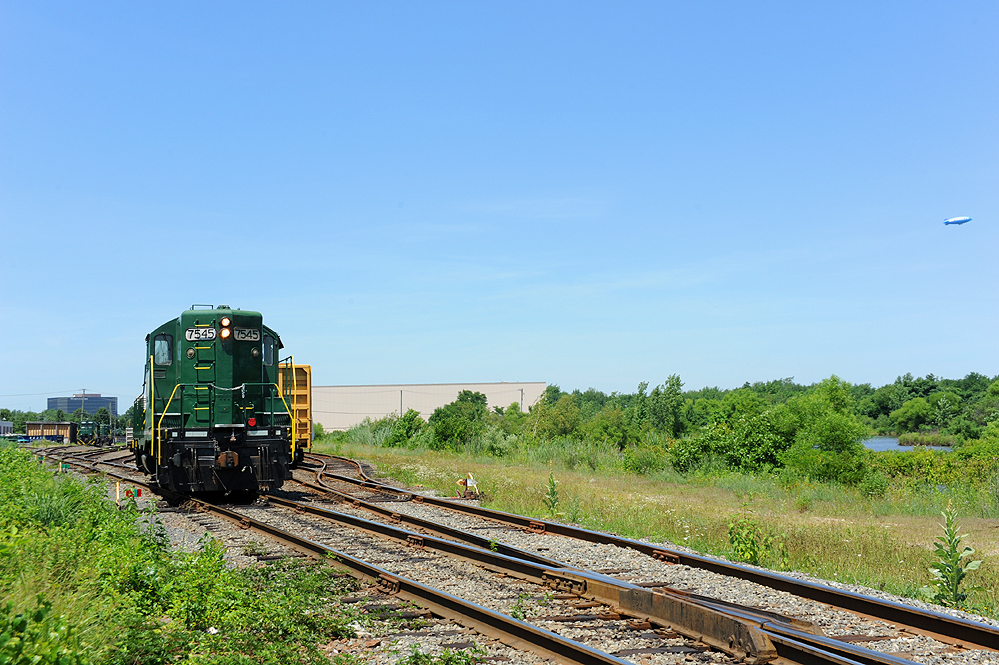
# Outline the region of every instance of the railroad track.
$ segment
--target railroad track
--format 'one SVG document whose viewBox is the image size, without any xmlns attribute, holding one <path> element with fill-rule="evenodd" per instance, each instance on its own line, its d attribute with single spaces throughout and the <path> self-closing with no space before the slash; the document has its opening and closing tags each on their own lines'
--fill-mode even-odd
<svg viewBox="0 0 999 665">
<path fill-rule="evenodd" d="M 304 554 L 334 556 L 357 577 L 377 582 L 386 592 L 415 601 L 433 611 L 503 642 L 563 662 L 627 662 L 621 658 L 644 658 L 667 663 L 712 649 L 712 660 L 753 663 L 851 663 L 901 665 L 907 660 L 824 635 L 813 624 L 771 612 L 671 589 L 661 582 L 634 583 L 557 560 L 486 535 L 477 534 L 403 512 L 407 510 L 459 510 L 462 519 L 488 519 L 508 535 L 526 534 L 525 525 L 507 518 L 525 518 L 488 511 L 477 517 L 475 506 L 415 495 L 371 480 L 357 464 L 337 459 L 338 471 L 356 469 L 354 478 L 332 473 L 338 485 L 360 487 L 370 501 L 332 488 L 324 478 L 330 465 L 325 459 L 316 471 L 319 482 L 302 484 L 315 494 L 308 501 L 289 500 L 274 492 L 264 505 L 226 507 L 194 501 L 199 509 L 278 539 Z M 345 502 L 349 511 L 364 511 L 383 520 L 377 521 L 319 506 L 327 500 Z M 531 622 L 515 619 L 510 614 L 525 614 L 516 608 L 524 598 L 533 599 Z M 121 464 L 77 456 L 64 458 L 88 468 Z M 552 532 L 546 522 L 527 521 L 533 539 Z M 665 569 L 664 563 L 631 547 L 631 551 Z M 128 482 L 136 482 L 134 475 L 103 471 Z M 583 539 L 587 545 L 608 545 L 591 535 Z M 458 595 L 475 597 L 480 603 L 461 601 Z M 457 591 L 450 595 L 432 585 Z M 401 522 L 420 531 L 401 529 Z M 582 643 L 595 641 L 601 648 Z M 614 548 L 630 549 L 615 542 Z"/>
<path fill-rule="evenodd" d="M 726 579 L 744 580 L 748 583 L 778 592 L 772 602 L 775 607 L 787 606 L 787 595 L 843 611 L 875 629 L 874 634 L 860 634 L 839 628 L 837 637 L 842 641 L 867 642 L 887 651 L 906 651 L 899 643 L 908 640 L 911 647 L 916 635 L 944 644 L 935 651 L 944 652 L 959 650 L 994 650 L 999 648 L 999 628 L 974 621 L 764 570 L 567 525 L 489 510 L 467 502 L 418 495 L 376 481 L 368 476 L 356 461 L 338 457 L 312 454 L 312 459 L 317 462 L 317 485 L 328 490 L 335 487 L 325 480 L 330 475 L 340 491 L 349 486 L 414 498 L 410 507 L 395 506 L 393 512 L 425 517 L 435 511 L 448 511 L 462 518 L 449 520 L 461 530 L 483 530 L 482 523 L 489 522 L 502 528 L 486 530 L 494 536 L 530 533 L 556 535 L 575 541 L 576 546 L 566 549 L 588 568 L 609 547 L 619 552 L 614 558 L 628 560 L 634 573 L 651 577 L 646 583 L 670 580 L 688 575 L 670 575 L 671 570 L 701 571 L 723 593 Z M 379 512 L 378 506 L 364 506 L 366 511 Z M 878 623 L 885 629 L 879 636 L 876 629 Z M 586 552 L 598 551 L 587 560 Z M 631 553 L 630 557 L 619 556 L 624 551 Z M 934 648 L 924 642 L 923 650 Z M 802 618 L 812 618 L 807 612 Z"/>
</svg>

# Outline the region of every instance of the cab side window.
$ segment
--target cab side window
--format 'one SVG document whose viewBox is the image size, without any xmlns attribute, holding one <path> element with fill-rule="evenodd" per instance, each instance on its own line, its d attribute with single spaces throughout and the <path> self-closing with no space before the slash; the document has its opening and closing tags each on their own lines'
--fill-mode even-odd
<svg viewBox="0 0 999 665">
<path fill-rule="evenodd" d="M 172 351 L 173 339 L 171 335 L 165 334 L 159 334 L 154 339 L 154 345 L 153 354 L 155 365 L 170 365 L 172 362 Z"/>
<path fill-rule="evenodd" d="M 274 338 L 266 334 L 263 338 L 263 365 L 270 366 L 274 364 Z"/>
</svg>

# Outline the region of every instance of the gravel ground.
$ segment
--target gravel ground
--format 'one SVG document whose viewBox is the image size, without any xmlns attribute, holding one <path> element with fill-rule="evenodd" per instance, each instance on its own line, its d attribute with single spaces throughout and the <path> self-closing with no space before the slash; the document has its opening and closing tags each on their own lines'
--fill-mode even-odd
<svg viewBox="0 0 999 665">
<path fill-rule="evenodd" d="M 342 654 L 356 656 L 365 662 L 387 665 L 411 654 L 415 646 L 423 653 L 439 654 L 447 650 L 480 649 L 490 662 L 505 662 L 535 665 L 546 661 L 539 656 L 514 649 L 498 641 L 444 620 L 428 616 L 402 624 L 391 621 L 375 621 L 369 626 L 356 625 L 354 638 L 335 641 L 322 647 L 331 658 Z M 191 512 L 168 506 L 155 495 L 144 489 L 139 496 L 132 484 L 109 478 L 107 491 L 109 502 L 135 501 L 140 510 L 156 510 L 156 518 L 165 530 L 173 549 L 188 552 L 198 550 L 203 539 L 210 536 L 220 541 L 226 548 L 225 558 L 231 566 L 267 565 L 262 562 L 281 556 L 302 556 L 294 550 L 264 536 L 239 527 L 228 521 L 208 513 Z M 132 457 L 123 457 L 122 451 L 99 451 L 89 447 L 59 447 L 52 453 L 69 454 L 104 453 L 88 457 L 93 461 L 97 460 L 130 463 Z M 350 600 L 374 607 L 398 603 L 395 599 L 380 592 L 372 585 L 366 585 L 352 595 Z M 115 467 L 115 471 L 144 482 L 147 478 L 138 471 Z M 249 514 L 269 510 L 258 502 L 254 505 L 235 507 Z M 78 470 L 70 470 L 73 474 L 83 478 L 89 477 Z M 131 490 L 132 497 L 126 496 L 126 490 Z"/>
<path fill-rule="evenodd" d="M 999 653 L 984 651 L 956 651 L 949 646 L 926 637 L 901 634 L 895 625 L 883 621 L 867 619 L 823 604 L 749 582 L 686 566 L 664 564 L 636 551 L 607 544 L 590 543 L 552 534 L 535 534 L 429 505 L 411 502 L 392 503 L 392 510 L 464 530 L 563 562 L 571 566 L 599 571 L 633 583 L 654 582 L 731 602 L 760 608 L 814 623 L 828 636 L 884 636 L 884 641 L 861 642 L 862 646 L 928 664 L 953 663 L 978 663 L 999 664 Z M 786 573 L 793 577 L 998 626 L 996 621 L 867 588 L 818 579 L 801 573 Z M 339 511 L 381 521 L 374 514 L 339 501 L 330 507 Z M 646 541 L 650 545 L 690 552 L 694 551 L 671 543 Z"/>
<path fill-rule="evenodd" d="M 451 558 L 428 549 L 413 548 L 280 507 L 255 505 L 235 508 L 240 513 L 326 545 L 351 556 L 370 562 L 394 573 L 499 612 L 519 617 L 542 628 L 612 654 L 623 651 L 672 648 L 679 653 L 648 653 L 621 656 L 633 662 L 645 662 L 651 665 L 680 662 L 695 652 L 701 658 L 701 653 L 693 649 L 690 641 L 674 634 L 666 635 L 652 631 L 650 626 L 630 628 L 629 619 L 621 618 L 566 621 L 567 617 L 581 614 L 590 617 L 611 612 L 611 608 L 584 601 L 570 594 L 554 594 L 544 587 L 498 574 L 471 563 Z M 711 658 L 718 662 L 732 662 L 725 654 L 712 654 Z"/>
<path fill-rule="evenodd" d="M 530 584 L 509 578 L 498 580 L 493 572 L 428 551 L 408 550 L 400 557 L 400 546 L 342 527 L 329 526 L 315 519 L 257 503 L 236 510 L 275 524 L 444 591 L 508 614 L 517 612 L 536 625 L 642 665 L 730 661 L 724 654 L 694 650 L 683 637 L 649 629 L 631 629 L 622 621 L 557 622 L 545 617 L 604 612 L 606 608 L 593 608 L 573 597 L 556 597 Z M 813 601 L 702 570 L 659 562 L 638 552 L 610 545 L 588 543 L 552 534 L 535 534 L 426 505 L 409 502 L 392 502 L 393 510 L 462 529 L 578 567 L 596 570 L 630 582 L 657 583 L 814 622 L 829 636 L 883 636 L 885 640 L 864 642 L 860 645 L 930 665 L 999 665 L 999 652 L 957 651 L 930 638 L 900 634 L 894 625 L 857 616 Z M 491 660 L 530 663 L 541 662 L 539 657 L 518 651 L 444 621 L 428 620 L 425 625 L 401 631 L 387 623 L 358 631 L 357 637 L 326 646 L 330 654 L 351 653 L 373 663 L 393 663 L 417 645 L 425 652 L 436 653 L 445 648 L 466 648 L 469 643 L 485 648 Z M 233 566 L 260 565 L 260 558 L 295 554 L 289 549 L 212 515 L 161 510 L 159 517 L 174 547 L 191 552 L 207 533 L 222 541 L 227 548 L 227 559 Z M 822 580 L 796 572 L 787 575 L 999 626 L 998 622 L 861 587 Z M 382 519 L 369 512 L 337 501 L 327 507 L 369 519 Z M 390 602 L 370 587 L 357 594 L 372 602 Z M 663 548 L 692 551 L 676 544 L 645 541 Z M 629 653 L 629 651 L 672 648 L 672 653 Z M 140 507 L 148 506 L 151 498 L 145 494 L 136 500 Z M 308 492 L 304 487 L 288 484 L 284 489 Z M 114 500 L 115 484 L 111 482 L 108 495 Z"/>
</svg>

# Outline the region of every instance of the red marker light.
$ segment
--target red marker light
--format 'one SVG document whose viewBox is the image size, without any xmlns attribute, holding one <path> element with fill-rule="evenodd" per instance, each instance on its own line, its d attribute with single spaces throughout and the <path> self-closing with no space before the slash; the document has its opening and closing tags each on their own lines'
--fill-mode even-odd
<svg viewBox="0 0 999 665">
<path fill-rule="evenodd" d="M 256 426 L 256 419 L 252 417 L 248 419 L 248 424 L 251 428 Z"/>
</svg>

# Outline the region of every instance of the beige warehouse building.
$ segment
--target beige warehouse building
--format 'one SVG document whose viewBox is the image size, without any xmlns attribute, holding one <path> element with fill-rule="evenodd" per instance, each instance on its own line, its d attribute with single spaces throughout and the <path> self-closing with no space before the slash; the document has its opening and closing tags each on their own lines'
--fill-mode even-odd
<svg viewBox="0 0 999 665">
<path fill-rule="evenodd" d="M 546 388 L 546 382 L 414 384 L 392 385 L 312 386 L 313 420 L 321 425 L 326 430 L 346 430 L 362 422 L 366 417 L 374 420 L 393 414 L 403 414 L 410 409 L 417 410 L 424 419 L 428 419 L 435 409 L 454 401 L 462 389 L 485 394 L 490 409 L 497 406 L 505 408 L 515 402 L 525 411 L 543 395 Z"/>
</svg>

